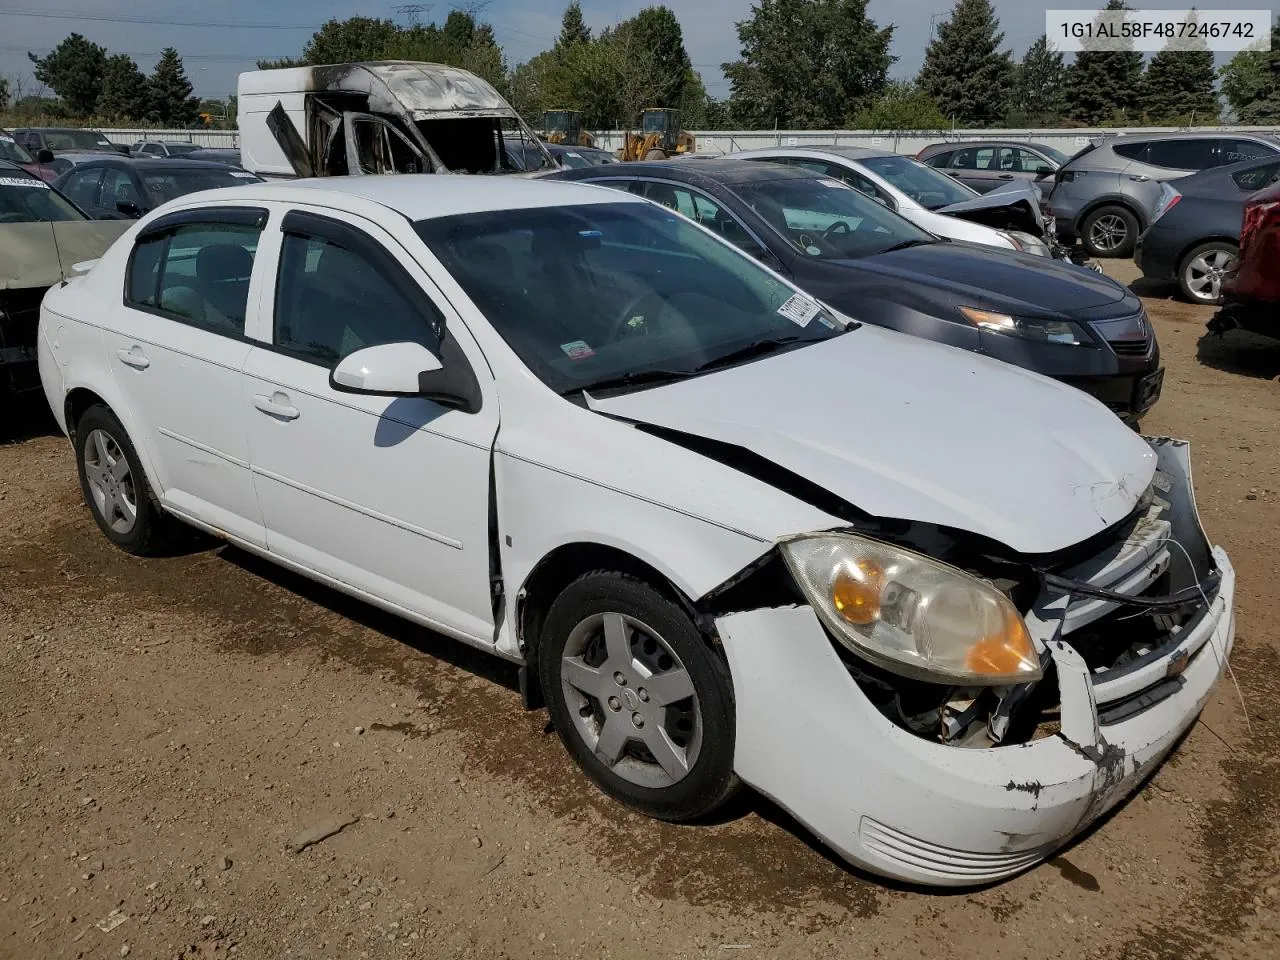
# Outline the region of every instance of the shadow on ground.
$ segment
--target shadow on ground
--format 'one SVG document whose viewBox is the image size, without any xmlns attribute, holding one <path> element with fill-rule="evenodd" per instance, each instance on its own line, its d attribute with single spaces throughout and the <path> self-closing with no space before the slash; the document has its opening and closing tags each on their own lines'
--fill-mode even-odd
<svg viewBox="0 0 1280 960">
<path fill-rule="evenodd" d="M 1243 330 L 1231 330 L 1221 335 L 1208 333 L 1201 337 L 1197 345 L 1197 359 L 1205 365 L 1230 373 L 1266 379 L 1273 379 L 1280 375 L 1280 341 L 1259 336 Z"/>
</svg>

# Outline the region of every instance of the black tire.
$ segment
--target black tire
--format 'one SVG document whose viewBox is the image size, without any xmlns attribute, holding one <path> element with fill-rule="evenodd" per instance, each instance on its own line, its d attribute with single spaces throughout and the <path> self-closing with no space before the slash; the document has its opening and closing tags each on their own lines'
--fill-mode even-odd
<svg viewBox="0 0 1280 960">
<path fill-rule="evenodd" d="M 1223 239 L 1201 243 L 1189 251 L 1179 262 L 1177 279 L 1181 294 L 1189 302 L 1204 305 L 1218 305 L 1222 303 L 1221 274 L 1217 278 L 1216 290 L 1196 289 L 1199 284 L 1206 282 L 1206 274 L 1201 270 L 1193 270 L 1193 266 L 1216 268 L 1214 262 L 1201 262 L 1203 257 L 1211 261 L 1218 261 L 1217 265 L 1224 273 L 1239 256 L 1239 246 Z M 1226 254 L 1229 260 L 1224 260 L 1221 254 Z"/>
<path fill-rule="evenodd" d="M 652 148 L 645 153 L 644 160 L 648 161 L 659 160 L 664 160 L 668 157 L 665 151 L 659 148 Z"/>
<path fill-rule="evenodd" d="M 172 524 L 163 512 L 148 482 L 135 449 L 123 426 L 109 408 L 97 403 L 84 412 L 75 427 L 75 449 L 77 468 L 83 497 L 101 531 L 114 545 L 131 554 L 144 555 L 155 552 L 169 539 Z M 127 463 L 128 477 L 119 488 L 134 507 L 134 520 L 127 530 L 120 529 L 100 505 L 90 478 L 93 469 L 86 461 L 86 457 L 98 458 L 98 450 L 89 452 L 91 438 L 102 435 L 107 436 Z"/>
<path fill-rule="evenodd" d="M 1132 255 L 1139 232 L 1139 223 L 1135 214 L 1125 206 L 1111 204 L 1099 207 L 1091 212 L 1082 220 L 1079 233 L 1082 245 L 1092 257 L 1121 258 Z"/>
<path fill-rule="evenodd" d="M 553 602 L 544 621 L 537 655 L 541 686 L 554 727 L 574 761 L 607 794 L 626 805 L 657 819 L 682 822 L 702 817 L 729 799 L 740 784 L 732 769 L 735 743 L 735 711 L 728 665 L 714 652 L 681 606 L 645 582 L 630 575 L 611 571 L 591 571 L 571 583 Z M 682 666 L 689 676 L 696 700 L 682 702 L 695 708 L 700 736 L 696 758 L 678 781 L 662 786 L 643 786 L 624 776 L 599 757 L 578 726 L 565 692 L 561 666 L 567 642 L 579 626 L 605 614 L 620 614 L 652 628 L 676 657 L 675 670 Z M 618 762 L 640 770 L 647 764 L 634 755 L 649 749 L 637 740 L 629 742 Z M 631 634 L 635 656 L 642 656 L 652 639 L 640 632 Z M 593 708 L 582 703 L 576 709 L 582 718 Z M 604 715 L 605 705 L 595 700 L 597 715 Z M 641 678 L 632 685 L 643 694 Z M 628 706 L 617 717 L 624 719 Z"/>
</svg>

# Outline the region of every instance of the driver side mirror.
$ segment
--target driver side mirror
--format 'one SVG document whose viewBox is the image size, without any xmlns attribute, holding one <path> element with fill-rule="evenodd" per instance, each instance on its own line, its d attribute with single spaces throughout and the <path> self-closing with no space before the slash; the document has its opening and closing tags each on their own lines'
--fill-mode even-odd
<svg viewBox="0 0 1280 960">
<path fill-rule="evenodd" d="M 41 148 L 35 152 L 35 159 L 38 164 L 47 164 L 51 163 L 55 160 L 55 156 L 53 152 L 47 148 Z"/>
<path fill-rule="evenodd" d="M 451 363 L 447 368 L 438 356 L 423 345 L 405 341 L 373 346 L 354 351 L 336 364 L 330 374 L 330 386 L 336 391 L 355 394 L 382 396 L 423 397 L 445 406 L 469 413 L 477 412 L 482 404 L 479 388 L 464 363 Z"/>
<path fill-rule="evenodd" d="M 143 214 L 142 210 L 134 203 L 126 201 L 119 201 L 116 205 L 117 211 L 131 218 L 135 219 L 140 218 Z"/>
<path fill-rule="evenodd" d="M 1051 165 L 1045 164 L 1039 164 L 1034 169 L 1034 173 L 1037 178 L 1051 175 L 1056 171 Z"/>
</svg>

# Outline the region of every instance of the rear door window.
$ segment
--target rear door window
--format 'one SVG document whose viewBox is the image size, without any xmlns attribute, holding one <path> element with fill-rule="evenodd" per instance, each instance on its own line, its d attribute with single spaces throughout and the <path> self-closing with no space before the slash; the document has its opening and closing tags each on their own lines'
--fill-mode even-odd
<svg viewBox="0 0 1280 960">
<path fill-rule="evenodd" d="M 958 151 L 953 156 L 951 167 L 957 169 L 990 170 L 996 167 L 997 147 L 974 147 Z"/>
<path fill-rule="evenodd" d="M 1252 159 L 1272 156 L 1279 152 L 1276 148 L 1261 142 L 1249 140 L 1225 138 L 1219 141 L 1219 164 L 1225 165 Z"/>
<path fill-rule="evenodd" d="M 1135 161 L 1146 161 L 1149 143 L 1143 141 L 1133 142 L 1117 143 L 1112 146 L 1112 151 L 1122 158 Z"/>
<path fill-rule="evenodd" d="M 947 150 L 924 159 L 925 163 L 936 168 L 945 168 L 951 165 L 947 162 L 951 159 L 955 151 Z"/>
<path fill-rule="evenodd" d="M 98 187 L 103 173 L 101 169 L 91 169 L 75 171 L 67 180 L 63 187 L 63 192 L 74 202 L 83 207 L 97 205 Z"/>
<path fill-rule="evenodd" d="M 1155 141 L 1151 142 L 1145 162 L 1152 165 L 1179 170 L 1203 170 L 1215 165 L 1215 140 L 1206 138 Z"/>
<path fill-rule="evenodd" d="M 1239 189 L 1247 193 L 1253 193 L 1274 182 L 1280 177 L 1280 159 L 1275 162 L 1255 167 L 1249 170 L 1239 172 L 1232 175 L 1233 180 Z"/>
</svg>

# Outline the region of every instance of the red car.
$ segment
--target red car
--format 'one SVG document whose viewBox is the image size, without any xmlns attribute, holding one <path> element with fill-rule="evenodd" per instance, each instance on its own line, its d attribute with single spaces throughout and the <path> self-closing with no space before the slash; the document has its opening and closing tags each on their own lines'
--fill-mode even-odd
<svg viewBox="0 0 1280 960">
<path fill-rule="evenodd" d="M 1249 197 L 1244 207 L 1239 256 L 1237 266 L 1224 282 L 1225 305 L 1209 322 L 1210 331 L 1221 332 L 1237 327 L 1280 340 L 1280 183 L 1276 183 Z"/>
<path fill-rule="evenodd" d="M 59 174 L 50 164 L 54 159 L 53 153 L 46 149 L 39 150 L 35 157 L 14 139 L 13 135 L 0 128 L 0 160 L 8 160 L 21 166 L 29 172 L 47 182 L 52 183 Z"/>
</svg>

